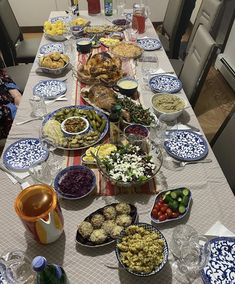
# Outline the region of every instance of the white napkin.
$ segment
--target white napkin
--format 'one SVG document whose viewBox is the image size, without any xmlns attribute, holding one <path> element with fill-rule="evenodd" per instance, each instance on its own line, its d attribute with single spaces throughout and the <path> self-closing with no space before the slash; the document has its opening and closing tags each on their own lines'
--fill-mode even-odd
<svg viewBox="0 0 235 284">
<path fill-rule="evenodd" d="M 24 172 L 21 172 L 11 171 L 13 174 L 22 179 L 24 179 L 30 175 L 28 171 Z M 6 173 L 8 177 L 9 177 L 13 184 L 16 184 L 17 182 L 17 180 L 9 174 L 7 173 Z"/>
<path fill-rule="evenodd" d="M 204 234 L 208 236 L 229 237 L 234 237 L 235 235 L 229 230 L 219 221 L 218 221 Z"/>
</svg>

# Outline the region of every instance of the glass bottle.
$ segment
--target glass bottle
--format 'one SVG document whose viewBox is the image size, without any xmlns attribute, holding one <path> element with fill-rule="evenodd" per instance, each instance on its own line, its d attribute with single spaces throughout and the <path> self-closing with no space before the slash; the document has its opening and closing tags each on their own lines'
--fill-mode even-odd
<svg viewBox="0 0 235 284">
<path fill-rule="evenodd" d="M 33 259 L 32 263 L 32 267 L 35 272 L 37 272 L 36 277 L 35 284 L 68 284 L 68 282 L 67 277 L 63 268 L 55 264 L 48 264 L 46 259 L 42 256 L 38 256 Z"/>
<path fill-rule="evenodd" d="M 95 15 L 100 14 L 101 11 L 100 0 L 87 0 L 88 4 L 88 14 L 91 15 Z"/>
<path fill-rule="evenodd" d="M 104 6 L 105 16 L 112 16 L 113 12 L 113 1 L 111 0 L 104 0 Z"/>
<path fill-rule="evenodd" d="M 119 105 L 116 105 L 111 108 L 111 113 L 109 117 L 110 123 L 110 143 L 114 144 L 118 144 L 120 140 L 120 122 L 121 110 Z"/>
</svg>

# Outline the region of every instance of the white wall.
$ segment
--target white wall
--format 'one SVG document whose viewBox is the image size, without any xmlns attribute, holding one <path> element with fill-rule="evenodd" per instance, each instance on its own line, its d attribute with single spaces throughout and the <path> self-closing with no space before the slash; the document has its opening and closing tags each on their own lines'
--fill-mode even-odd
<svg viewBox="0 0 235 284">
<path fill-rule="evenodd" d="M 69 0 L 9 0 L 9 1 L 18 21 L 20 26 L 42 26 L 44 21 L 48 19 L 49 15 L 52 10 L 57 10 L 59 11 L 68 9 Z M 150 8 L 151 14 L 150 19 L 155 22 L 159 22 L 163 21 L 164 16 L 168 1 L 169 0 L 148 0 Z M 87 0 L 80 0 L 79 6 L 81 10 L 87 10 Z M 132 8 L 133 3 L 137 3 L 139 0 L 126 0 L 127 4 L 127 8 Z M 114 6 L 116 6 L 116 0 L 112 0 L 114 1 Z M 103 6 L 103 0 L 101 0 L 102 8 Z"/>
</svg>

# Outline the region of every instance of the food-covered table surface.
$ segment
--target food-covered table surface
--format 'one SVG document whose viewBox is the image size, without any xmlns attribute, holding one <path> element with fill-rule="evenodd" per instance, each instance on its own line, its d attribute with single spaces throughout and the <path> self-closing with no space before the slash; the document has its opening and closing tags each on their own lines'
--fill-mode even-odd
<svg viewBox="0 0 235 284">
<path fill-rule="evenodd" d="M 157 194 L 132 193 L 120 194 L 115 196 L 101 195 L 93 195 L 77 201 L 60 199 L 60 203 L 64 219 L 64 233 L 57 242 L 47 245 L 40 245 L 28 235 L 16 214 L 14 208 L 14 201 L 21 189 L 19 184 L 13 184 L 7 175 L 0 171 L 1 187 L 0 210 L 0 222 L 1 230 L 0 251 L 19 249 L 23 250 L 31 259 L 37 255 L 44 255 L 50 262 L 62 265 L 66 272 L 71 284 L 90 283 L 178 283 L 172 277 L 171 263 L 173 259 L 170 253 L 168 262 L 162 271 L 151 277 L 137 277 L 128 273 L 123 268 L 115 269 L 118 264 L 114 249 L 116 244 L 111 244 L 107 246 L 98 248 L 89 248 L 80 246 L 75 240 L 78 225 L 91 213 L 104 206 L 116 202 L 126 202 L 136 206 L 139 214 L 139 222 L 151 223 L 150 212 Z M 190 213 L 181 220 L 162 224 L 155 225 L 163 234 L 169 243 L 173 229 L 179 224 L 191 224 L 201 235 L 205 234 L 214 223 L 218 220 L 231 231 L 235 233 L 235 225 L 233 217 L 235 213 L 235 200 L 233 194 L 209 145 L 208 158 L 212 159 L 212 163 L 203 163 L 188 165 L 177 171 L 172 171 L 162 166 L 156 177 L 156 192 L 172 188 L 186 187 L 192 191 L 192 202 Z M 38 137 L 41 120 L 37 120 L 23 125 L 16 125 L 16 123 L 30 118 L 31 107 L 28 100 L 32 95 L 32 89 L 40 80 L 51 79 L 49 75 L 37 73 L 38 63 L 38 58 L 36 58 L 27 83 L 17 115 L 7 140 L 6 147 L 21 138 L 32 137 Z M 81 85 L 73 75 L 74 69 L 78 68 L 81 57 L 77 55 L 76 46 L 74 46 L 71 62 L 74 68 L 61 76 L 59 80 L 65 80 L 67 87 L 66 97 L 68 101 L 58 101 L 47 105 L 47 113 L 67 105 L 81 104 L 80 89 Z M 140 102 L 146 107 L 151 108 L 151 100 L 152 92 L 144 84 L 142 80 L 140 61 L 130 60 L 129 65 L 133 76 L 137 79 L 139 84 Z M 56 156 L 65 167 L 66 165 L 79 164 L 80 160 L 76 160 L 76 152 L 64 150 L 56 150 Z M 161 49 L 150 52 L 151 56 L 157 56 L 160 68 L 165 72 L 174 71 L 162 47 Z M 192 108 L 188 107 L 179 119 L 182 124 L 186 123 L 198 128 L 202 131 Z M 90 17 L 86 11 L 81 11 L 81 15 L 93 24 L 110 24 L 103 15 Z M 142 36 L 157 38 L 156 33 L 149 19 L 146 20 L 146 31 Z M 52 12 L 50 16 L 67 15 L 63 12 Z M 43 37 L 41 45 L 48 44 L 49 40 Z M 179 93 L 182 97 L 186 97 L 182 89 Z M 202 279 L 197 279 L 194 283 L 202 283 Z M 29 183 L 33 182 L 28 178 Z M 111 265 L 115 268 L 107 267 Z"/>
</svg>

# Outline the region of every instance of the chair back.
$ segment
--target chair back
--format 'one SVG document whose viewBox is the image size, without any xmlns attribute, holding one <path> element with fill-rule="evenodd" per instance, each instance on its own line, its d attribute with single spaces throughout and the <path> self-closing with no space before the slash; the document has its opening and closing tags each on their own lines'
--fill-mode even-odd
<svg viewBox="0 0 235 284">
<path fill-rule="evenodd" d="M 200 8 L 196 17 L 194 25 L 187 45 L 186 54 L 188 53 L 192 42 L 199 25 L 204 25 L 207 30 L 213 35 L 214 29 L 215 26 L 218 19 L 218 16 L 222 7 L 223 1 L 224 0 L 202 0 L 202 2 Z"/>
<path fill-rule="evenodd" d="M 2 52 L 5 62 L 7 66 L 15 65 L 16 57 L 16 45 L 19 40 L 23 41 L 23 35 L 21 31 L 19 26 L 8 0 L 0 0 L 0 48 Z"/>
<path fill-rule="evenodd" d="M 9 0 L 0 0 L 0 17 L 2 28 L 4 29 L 8 36 L 10 41 L 15 45 L 16 44 L 18 40 L 22 38 L 22 34 L 19 26 L 15 16 L 11 7 L 8 1 Z"/>
<path fill-rule="evenodd" d="M 173 48 L 174 40 L 178 26 L 183 8 L 185 0 L 169 0 L 164 18 L 163 23 L 163 32 L 166 33 L 169 39 L 169 46 L 170 52 L 169 52 L 171 55 Z"/>
<path fill-rule="evenodd" d="M 196 33 L 193 41 L 190 47 L 189 52 L 186 57 L 183 67 L 179 76 L 180 80 L 182 81 L 184 90 L 193 108 L 195 105 L 202 87 L 210 67 L 213 59 L 216 53 L 217 47 L 215 42 L 209 33 L 203 25 L 200 25 Z"/>
<path fill-rule="evenodd" d="M 212 149 L 216 157 L 233 192 L 235 195 L 235 170 L 234 172 L 235 166 L 235 130 L 234 132 L 235 126 L 235 107 L 234 107 L 217 132 L 211 142 Z"/>
</svg>

